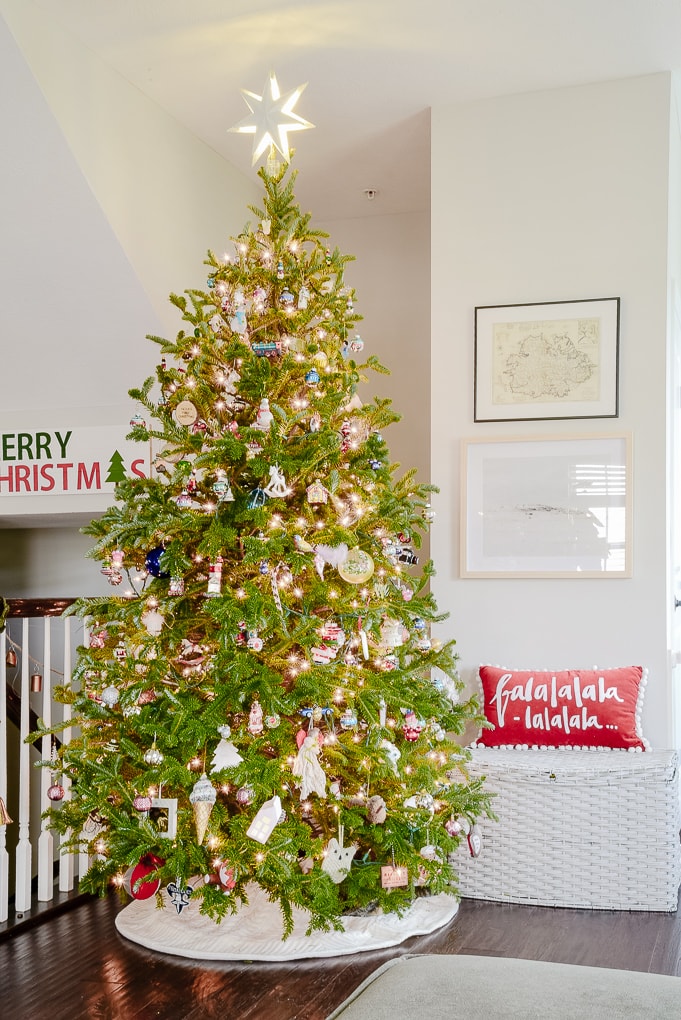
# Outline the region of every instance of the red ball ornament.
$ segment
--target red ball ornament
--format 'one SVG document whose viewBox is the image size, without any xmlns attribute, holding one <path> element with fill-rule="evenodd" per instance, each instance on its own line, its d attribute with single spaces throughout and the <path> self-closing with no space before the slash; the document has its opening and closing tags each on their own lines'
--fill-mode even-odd
<svg viewBox="0 0 681 1020">
<path fill-rule="evenodd" d="M 65 795 L 65 789 L 60 783 L 54 783 L 47 789 L 47 797 L 52 801 L 59 801 L 63 799 Z"/>
<path fill-rule="evenodd" d="M 159 890 L 161 883 L 161 879 L 142 881 L 145 877 L 154 873 L 166 862 L 152 853 L 142 856 L 139 862 L 132 870 L 130 877 L 130 893 L 133 898 L 141 900 L 151 898 Z"/>
</svg>

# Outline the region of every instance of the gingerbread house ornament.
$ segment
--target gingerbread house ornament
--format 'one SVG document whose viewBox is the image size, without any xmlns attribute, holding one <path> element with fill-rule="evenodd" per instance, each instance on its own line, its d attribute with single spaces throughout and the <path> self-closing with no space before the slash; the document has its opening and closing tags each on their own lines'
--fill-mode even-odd
<svg viewBox="0 0 681 1020">
<path fill-rule="evenodd" d="M 329 494 L 328 490 L 324 487 L 318 479 L 317 479 L 307 487 L 306 492 L 308 502 L 314 505 L 325 504 L 328 502 Z"/>
</svg>

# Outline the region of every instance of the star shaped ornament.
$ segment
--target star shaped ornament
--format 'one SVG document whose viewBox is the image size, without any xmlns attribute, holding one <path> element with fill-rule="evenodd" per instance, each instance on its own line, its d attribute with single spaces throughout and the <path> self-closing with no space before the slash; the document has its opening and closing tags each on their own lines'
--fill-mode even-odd
<svg viewBox="0 0 681 1020">
<path fill-rule="evenodd" d="M 281 96 L 275 73 L 271 73 L 261 96 L 244 89 L 240 90 L 250 110 L 251 114 L 228 130 L 235 133 L 254 134 L 252 162 L 254 167 L 263 153 L 272 148 L 276 149 L 288 164 L 290 157 L 288 131 L 299 131 L 314 127 L 314 125 L 297 114 L 293 110 L 307 84 L 307 82 Z"/>
</svg>

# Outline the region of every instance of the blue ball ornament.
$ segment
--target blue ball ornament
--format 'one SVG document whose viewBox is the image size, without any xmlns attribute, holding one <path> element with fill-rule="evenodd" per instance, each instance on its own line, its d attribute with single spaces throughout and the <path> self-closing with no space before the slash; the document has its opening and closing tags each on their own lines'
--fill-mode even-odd
<svg viewBox="0 0 681 1020">
<path fill-rule="evenodd" d="M 170 577 L 169 573 L 161 569 L 160 563 L 160 559 L 164 552 L 163 546 L 158 546 L 147 553 L 145 560 L 145 566 L 148 573 L 157 578 L 166 579 Z"/>
<path fill-rule="evenodd" d="M 320 376 L 316 369 L 310 369 L 305 375 L 305 379 L 306 383 L 311 384 L 317 384 L 320 380 Z"/>
</svg>

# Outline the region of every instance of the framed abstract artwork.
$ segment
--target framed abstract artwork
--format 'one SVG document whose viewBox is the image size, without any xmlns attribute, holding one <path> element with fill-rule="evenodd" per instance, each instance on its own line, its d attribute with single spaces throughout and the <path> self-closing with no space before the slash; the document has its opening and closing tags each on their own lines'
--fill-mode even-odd
<svg viewBox="0 0 681 1020">
<path fill-rule="evenodd" d="M 463 440 L 462 458 L 461 577 L 508 577 L 621 578 L 631 576 L 632 485 L 630 436 L 613 435 Z"/>
</svg>

